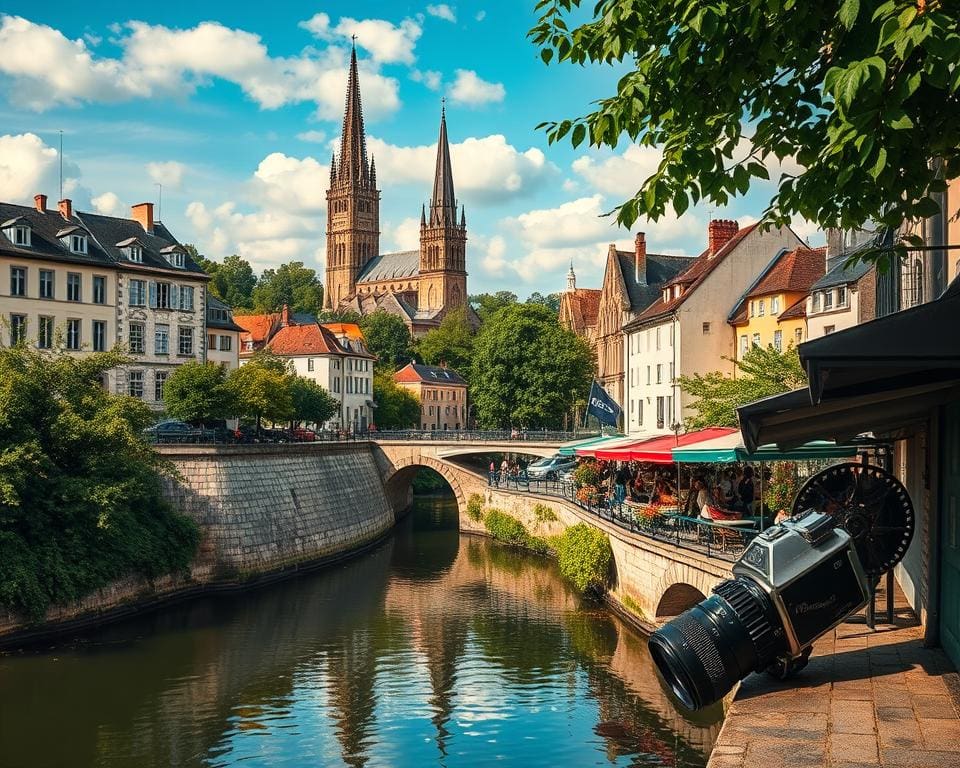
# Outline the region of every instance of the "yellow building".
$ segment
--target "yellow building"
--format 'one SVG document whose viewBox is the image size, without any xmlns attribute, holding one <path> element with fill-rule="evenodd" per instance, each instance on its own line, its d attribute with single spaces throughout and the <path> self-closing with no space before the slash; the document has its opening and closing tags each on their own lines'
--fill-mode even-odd
<svg viewBox="0 0 960 768">
<path fill-rule="evenodd" d="M 467 428 L 469 417 L 467 382 L 456 372 L 443 366 L 439 367 L 419 364 L 411 362 L 394 374 L 394 381 L 400 386 L 414 394 L 421 403 L 421 417 L 419 427 L 424 430 L 458 430 Z"/>
<path fill-rule="evenodd" d="M 801 247 L 780 254 L 760 276 L 734 309 L 730 322 L 736 334 L 736 353 L 738 362 L 752 346 L 771 347 L 782 350 L 805 341 L 807 337 L 806 318 L 806 300 L 812 285 L 825 274 L 826 250 L 822 248 L 812 249 Z"/>
</svg>

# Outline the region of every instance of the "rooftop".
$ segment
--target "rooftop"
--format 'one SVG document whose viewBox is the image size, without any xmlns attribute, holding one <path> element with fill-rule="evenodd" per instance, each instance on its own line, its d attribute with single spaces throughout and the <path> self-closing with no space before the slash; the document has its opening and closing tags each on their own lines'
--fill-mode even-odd
<svg viewBox="0 0 960 768">
<path fill-rule="evenodd" d="M 445 367 L 425 365 L 411 362 L 394 374 L 394 380 L 399 383 L 425 383 L 447 385 L 467 386 L 467 382 L 455 371 Z"/>
</svg>

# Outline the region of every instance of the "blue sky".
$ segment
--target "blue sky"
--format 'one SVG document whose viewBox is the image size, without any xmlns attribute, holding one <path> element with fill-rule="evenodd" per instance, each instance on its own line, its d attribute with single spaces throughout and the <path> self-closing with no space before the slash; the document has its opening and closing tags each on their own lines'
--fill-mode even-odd
<svg viewBox="0 0 960 768">
<path fill-rule="evenodd" d="M 214 1 L 141 6 L 116 3 L 30 3 L 7 0 L 0 25 L 0 200 L 29 202 L 37 191 L 58 198 L 58 131 L 63 130 L 66 191 L 80 208 L 125 216 L 130 204 L 163 197 L 162 218 L 177 236 L 215 259 L 238 251 L 259 270 L 296 258 L 321 271 L 324 265 L 325 199 L 331 149 L 339 135 L 351 34 L 356 34 L 369 149 L 376 155 L 381 196 L 381 251 L 416 247 L 420 205 L 429 197 L 441 98 L 445 96 L 457 193 L 467 209 L 470 292 L 510 289 L 521 295 L 562 290 L 571 258 L 581 286 L 600 286 L 607 242 L 629 247 L 633 234 L 615 228 L 601 215 L 630 194 L 656 166 L 657 151 L 622 145 L 615 151 L 574 151 L 567 145 L 549 147 L 537 123 L 584 113 L 592 100 L 613 90 L 618 73 L 611 68 L 546 67 L 524 35 L 534 21 L 533 2 L 479 0 L 458 3 L 348 2 L 269 5 Z M 709 211 L 701 207 L 680 218 L 638 224 L 654 252 L 696 254 L 703 248 Z M 765 186 L 715 215 L 749 221 L 761 213 L 773 187 Z M 818 240 L 810 228 L 797 225 L 799 234 Z"/>
</svg>

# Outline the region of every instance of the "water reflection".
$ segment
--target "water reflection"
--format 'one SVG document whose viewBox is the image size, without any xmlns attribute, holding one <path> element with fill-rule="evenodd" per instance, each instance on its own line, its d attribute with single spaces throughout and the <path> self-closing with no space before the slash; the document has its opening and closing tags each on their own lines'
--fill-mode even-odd
<svg viewBox="0 0 960 768">
<path fill-rule="evenodd" d="M 513 765 L 703 765 L 718 730 L 719 710 L 714 709 L 694 721 L 678 713 L 655 679 L 643 641 L 604 610 L 581 602 L 558 577 L 552 564 L 482 539 L 459 536 L 449 501 L 425 501 L 381 548 L 343 565 L 242 595 L 200 600 L 102 630 L 72 644 L 37 653 L 0 657 L 0 764 L 14 766 L 366 766 L 478 766 L 501 760 Z"/>
</svg>

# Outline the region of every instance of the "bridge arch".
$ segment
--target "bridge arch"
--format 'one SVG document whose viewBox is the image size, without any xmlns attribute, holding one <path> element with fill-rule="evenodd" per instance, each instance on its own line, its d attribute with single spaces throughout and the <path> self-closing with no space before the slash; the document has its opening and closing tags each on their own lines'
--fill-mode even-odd
<svg viewBox="0 0 960 768">
<path fill-rule="evenodd" d="M 388 497 L 394 505 L 394 511 L 398 512 L 406 507 L 411 497 L 411 484 L 418 470 L 423 467 L 428 467 L 441 475 L 450 487 L 456 499 L 458 512 L 461 516 L 465 513 L 467 498 L 461 483 L 448 463 L 433 457 L 424 455 L 399 456 L 392 462 L 391 471 L 383 478 Z"/>
<path fill-rule="evenodd" d="M 663 621 L 678 615 L 697 604 L 710 594 L 714 585 L 720 581 L 699 569 L 681 563 L 673 563 L 663 574 L 659 581 L 654 595 L 656 608 L 655 616 L 658 621 Z"/>
</svg>

